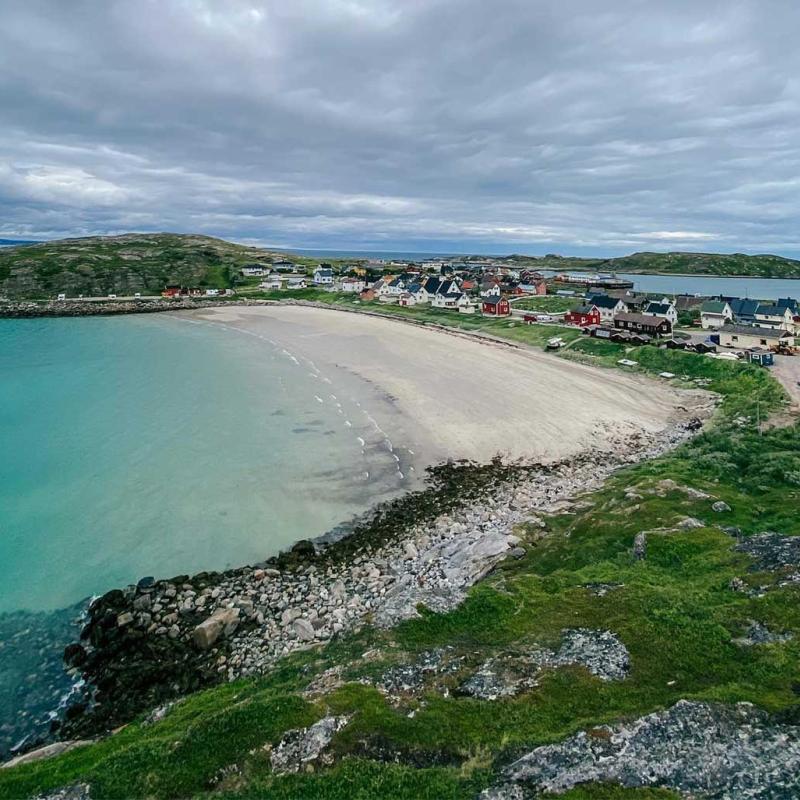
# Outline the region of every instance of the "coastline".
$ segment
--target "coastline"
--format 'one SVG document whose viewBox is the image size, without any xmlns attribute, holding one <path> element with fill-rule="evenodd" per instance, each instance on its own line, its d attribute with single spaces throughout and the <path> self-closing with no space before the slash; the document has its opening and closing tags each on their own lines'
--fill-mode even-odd
<svg viewBox="0 0 800 800">
<path fill-rule="evenodd" d="M 64 658 L 92 692 L 70 708 L 58 730 L 59 738 L 71 740 L 103 735 L 146 711 L 165 707 L 186 694 L 199 689 L 269 671 L 284 656 L 319 647 L 370 625 L 388 627 L 419 616 L 419 604 L 439 614 L 453 609 L 464 600 L 470 588 L 508 558 L 525 558 L 548 529 L 541 517 L 580 508 L 581 496 L 599 488 L 617 469 L 660 455 L 684 442 L 703 426 L 699 417 L 676 426 L 660 437 L 645 434 L 617 439 L 617 451 L 600 459 L 583 454 L 556 464 L 448 464 L 429 470 L 429 486 L 383 504 L 360 518 L 344 538 L 297 542 L 291 549 L 265 561 L 219 573 L 176 576 L 166 580 L 147 578 L 122 590 L 112 590 L 91 604 L 80 641 L 67 646 Z"/>
<path fill-rule="evenodd" d="M 93 603 L 80 641 L 68 646 L 65 655 L 75 678 L 82 677 L 94 689 L 91 698 L 70 708 L 58 735 L 68 738 L 100 735 L 150 708 L 206 686 L 266 671 L 285 654 L 320 646 L 371 623 L 388 626 L 417 615 L 420 602 L 434 611 L 446 611 L 461 603 L 470 587 L 507 557 L 522 558 L 535 543 L 544 524 L 540 516 L 568 510 L 580 495 L 597 488 L 618 468 L 663 453 L 689 438 L 713 411 L 713 398 L 703 392 L 688 394 L 696 400 L 695 409 L 684 408 L 655 430 L 645 425 L 616 429 L 611 423 L 593 431 L 595 443 L 601 435 L 609 447 L 597 449 L 579 447 L 560 458 L 529 457 L 503 464 L 501 460 L 449 463 L 428 469 L 428 485 L 372 509 L 349 525 L 315 541 L 301 540 L 286 552 L 252 566 L 162 580 L 147 578 L 122 590 L 112 590 Z M 484 340 L 469 343 L 487 353 L 496 349 Z M 513 345 L 500 351 L 505 358 L 524 350 Z M 583 366 L 558 362 L 571 374 Z"/>
</svg>

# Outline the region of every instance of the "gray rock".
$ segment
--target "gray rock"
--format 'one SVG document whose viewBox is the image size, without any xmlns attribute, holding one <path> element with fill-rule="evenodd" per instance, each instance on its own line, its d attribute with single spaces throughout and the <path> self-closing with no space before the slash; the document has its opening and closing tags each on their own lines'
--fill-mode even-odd
<svg viewBox="0 0 800 800">
<path fill-rule="evenodd" d="M 676 528 L 679 530 L 691 530 L 705 527 L 705 523 L 693 517 L 687 517 L 677 523 Z"/>
<path fill-rule="evenodd" d="M 10 768 L 38 761 L 49 759 L 70 751 L 76 748 L 88 745 L 94 743 L 89 740 L 71 740 L 56 742 L 25 753 L 0 764 L 0 768 Z"/>
<path fill-rule="evenodd" d="M 560 743 L 538 747 L 506 768 L 503 773 L 504 780 L 497 788 L 525 787 L 537 792 L 563 793 L 580 784 L 596 782 L 616 783 L 625 787 L 665 787 L 685 795 L 730 800 L 788 800 L 800 794 L 800 728 L 776 723 L 764 712 L 749 704 L 742 703 L 732 706 L 682 700 L 669 709 L 645 716 L 628 725 L 604 726 L 582 732 Z"/>
<path fill-rule="evenodd" d="M 734 547 L 738 551 L 747 553 L 754 558 L 754 569 L 760 571 L 775 571 L 788 567 L 800 567 L 800 536 L 788 536 L 774 532 L 764 532 L 745 538 Z"/>
<path fill-rule="evenodd" d="M 630 658 L 626 647 L 613 632 L 581 628 L 564 630 L 562 644 L 557 652 L 546 650 L 535 651 L 532 655 L 532 661 L 542 667 L 557 667 L 571 665 L 583 666 L 594 675 L 604 681 L 612 681 L 623 680 L 627 675 L 630 665 Z"/>
<path fill-rule="evenodd" d="M 226 608 L 215 611 L 211 616 L 195 627 L 192 636 L 195 645 L 202 650 L 206 650 L 212 647 L 223 633 L 227 636 L 234 632 L 238 625 L 240 611 L 236 608 Z"/>
<path fill-rule="evenodd" d="M 321 759 L 333 736 L 345 726 L 350 718 L 346 716 L 336 717 L 330 716 L 322 719 L 310 727 L 287 732 L 279 743 L 272 751 L 270 759 L 273 771 L 277 774 L 297 773 L 308 764 Z"/>
<path fill-rule="evenodd" d="M 634 560 L 643 560 L 646 558 L 647 546 L 647 537 L 646 532 L 640 532 L 635 535 L 633 546 L 633 556 Z"/>
<path fill-rule="evenodd" d="M 776 633 L 771 631 L 763 624 L 755 620 L 751 620 L 745 636 L 732 640 L 737 644 L 741 646 L 751 646 L 765 644 L 779 643 L 791 640 L 793 637 L 791 633 Z"/>
<path fill-rule="evenodd" d="M 49 792 L 43 795 L 38 795 L 32 800 L 90 800 L 90 786 L 85 783 L 74 783 Z"/>
<path fill-rule="evenodd" d="M 299 639 L 306 642 L 314 640 L 316 634 L 313 626 L 307 619 L 299 618 L 292 623 L 292 628 Z"/>
<path fill-rule="evenodd" d="M 713 503 L 712 508 L 713 511 L 718 513 L 729 512 L 733 509 L 725 502 L 720 500 Z"/>
</svg>

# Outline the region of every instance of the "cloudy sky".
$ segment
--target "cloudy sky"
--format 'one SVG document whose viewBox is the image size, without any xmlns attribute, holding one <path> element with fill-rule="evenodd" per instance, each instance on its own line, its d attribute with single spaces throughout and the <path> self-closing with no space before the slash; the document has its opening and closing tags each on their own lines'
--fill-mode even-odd
<svg viewBox="0 0 800 800">
<path fill-rule="evenodd" d="M 784 0 L 392 0 L 2 0 L 0 20 L 0 237 L 53 238 L 68 235 L 162 230 L 199 232 L 268 245 L 342 249 L 613 254 L 645 249 L 683 249 L 800 254 L 800 162 L 800 5 Z"/>
</svg>

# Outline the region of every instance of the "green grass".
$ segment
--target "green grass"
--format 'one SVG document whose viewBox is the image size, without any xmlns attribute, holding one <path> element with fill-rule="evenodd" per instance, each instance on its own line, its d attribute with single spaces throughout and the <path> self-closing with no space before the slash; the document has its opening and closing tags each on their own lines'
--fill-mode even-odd
<svg viewBox="0 0 800 800">
<path fill-rule="evenodd" d="M 568 311 L 581 303 L 581 298 L 577 297 L 566 297 L 554 295 L 546 295 L 521 299 L 513 301 L 513 308 L 526 310 L 539 311 L 545 313 L 562 313 Z"/>
<path fill-rule="evenodd" d="M 322 650 L 288 657 L 266 677 L 225 685 L 190 696 L 157 725 L 132 724 L 111 738 L 50 761 L 0 772 L 0 798 L 25 797 L 79 780 L 89 781 L 94 797 L 349 798 L 474 798 L 503 764 L 538 744 L 557 741 L 587 727 L 633 718 L 686 698 L 728 702 L 749 701 L 775 712 L 796 712 L 800 656 L 800 587 L 776 585 L 774 576 L 751 573 L 749 557 L 733 550 L 734 540 L 718 526 L 737 526 L 747 535 L 768 529 L 800 536 L 800 427 L 771 428 L 760 435 L 754 420 L 757 402 L 763 414 L 782 407 L 784 393 L 764 369 L 644 346 L 631 355 L 644 373 L 673 372 L 689 387 L 699 378 L 724 397 L 713 425 L 671 454 L 618 471 L 578 512 L 548 517 L 545 537 L 532 536 L 524 525 L 518 529 L 528 551 L 523 559 L 507 562 L 472 590 L 462 606 L 445 615 L 428 612 L 387 632 L 371 629 L 334 641 Z M 484 660 L 500 652 L 524 652 L 533 645 L 555 646 L 564 627 L 612 629 L 631 651 L 631 673 L 623 683 L 603 683 L 577 667 L 549 671 L 535 689 L 508 700 L 485 702 L 445 693 Z M 283 777 L 272 775 L 264 746 L 277 741 L 285 730 L 306 725 L 327 713 L 354 715 L 333 741 L 334 766 Z M 463 659 L 461 671 L 443 678 L 420 699 L 394 708 L 375 688 L 354 681 L 379 675 L 389 664 L 411 661 L 421 652 L 442 645 Z M 370 311 L 502 336 L 525 344 L 539 344 L 554 330 L 438 311 L 369 305 Z M 561 797 L 577 800 L 660 800 L 677 797 L 671 792 L 596 785 L 577 788 Z M 626 352 L 623 346 L 579 337 L 565 355 L 610 367 Z M 335 664 L 344 666 L 349 683 L 314 703 L 299 695 L 314 675 Z M 742 649 L 733 642 L 753 618 L 796 637 L 784 643 Z M 732 577 L 772 588 L 761 598 L 730 589 Z M 383 764 L 370 758 L 370 742 L 402 755 L 399 764 Z M 635 562 L 630 554 L 635 534 L 647 529 L 647 559 Z M 656 532 L 691 515 L 706 525 L 688 532 Z M 662 489 L 664 479 L 710 493 L 712 499 L 696 499 L 680 489 Z M 622 584 L 601 598 L 591 594 L 584 584 L 600 582 Z M 733 510 L 720 515 L 710 510 L 714 498 L 725 500 Z M 378 647 L 382 654 L 378 662 L 362 660 L 361 654 Z M 329 294 L 324 302 L 354 305 L 352 300 Z"/>
</svg>

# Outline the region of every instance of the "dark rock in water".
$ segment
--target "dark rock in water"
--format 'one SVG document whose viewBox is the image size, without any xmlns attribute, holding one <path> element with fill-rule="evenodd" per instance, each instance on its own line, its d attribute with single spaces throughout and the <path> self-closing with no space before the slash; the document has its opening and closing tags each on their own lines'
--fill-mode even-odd
<svg viewBox="0 0 800 800">
<path fill-rule="evenodd" d="M 137 583 L 137 589 L 141 590 L 150 589 L 155 585 L 155 578 L 151 576 L 147 576 L 140 579 Z"/>
<path fill-rule="evenodd" d="M 300 540 L 292 546 L 291 553 L 302 558 L 313 558 L 316 554 L 316 550 L 314 544 L 309 540 Z"/>
<path fill-rule="evenodd" d="M 732 706 L 682 700 L 669 709 L 645 716 L 631 723 L 600 727 L 584 731 L 560 743 L 538 747 L 504 769 L 503 783 L 481 796 L 485 798 L 513 798 L 512 787 L 559 794 L 581 784 L 596 782 L 616 783 L 626 787 L 665 787 L 687 796 L 715 798 L 721 800 L 787 800 L 800 796 L 800 727 L 780 723 L 750 704 L 742 703 Z"/>
<path fill-rule="evenodd" d="M 78 643 L 70 643 L 64 650 L 64 660 L 67 665 L 79 667 L 85 662 L 87 654 L 83 646 Z"/>
<path fill-rule="evenodd" d="M 0 614 L 0 761 L 50 742 L 63 712 L 62 704 L 68 695 L 79 696 L 79 690 L 73 687 L 74 679 L 66 672 L 63 659 L 65 647 L 78 637 L 80 616 L 84 608 L 78 606 L 54 612 L 17 612 Z"/>
</svg>

